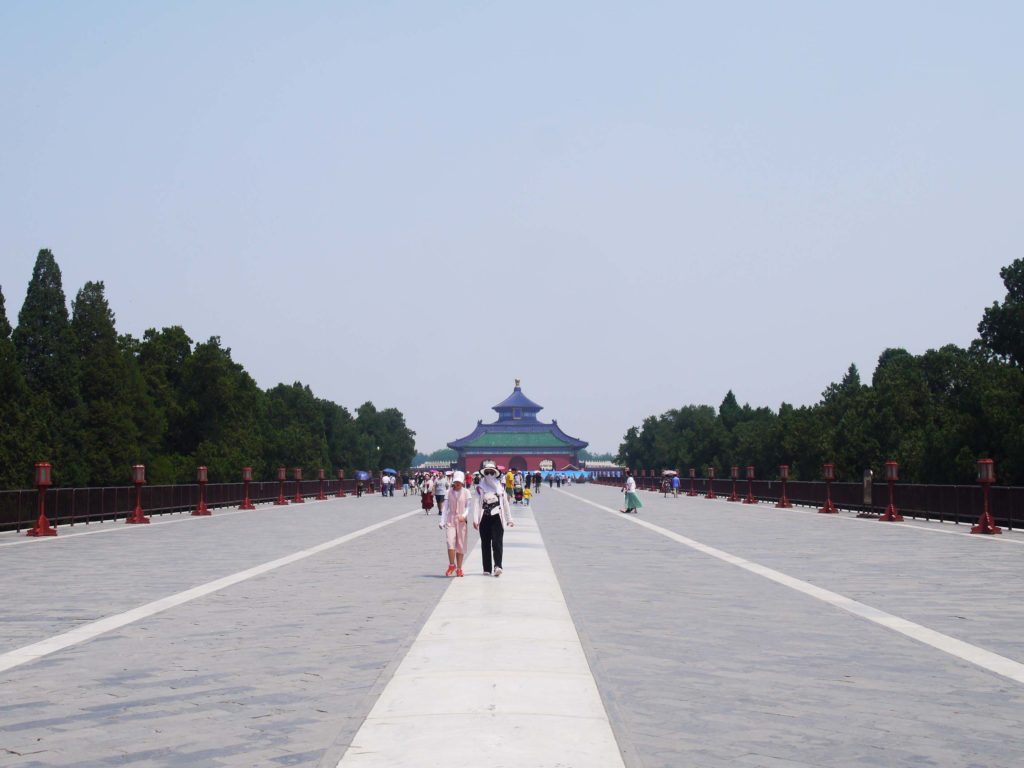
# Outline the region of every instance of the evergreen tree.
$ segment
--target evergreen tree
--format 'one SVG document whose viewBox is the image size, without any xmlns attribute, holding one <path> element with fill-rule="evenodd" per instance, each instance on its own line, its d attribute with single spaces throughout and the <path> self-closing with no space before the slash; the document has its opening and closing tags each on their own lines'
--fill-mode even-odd
<svg viewBox="0 0 1024 768">
<path fill-rule="evenodd" d="M 1008 292 L 1002 303 L 996 302 L 984 311 L 983 317 L 978 327 L 980 338 L 986 348 L 999 357 L 1019 367 L 1024 367 L 1024 259 L 1018 259 L 1000 270 L 1000 275 Z"/>
<path fill-rule="evenodd" d="M 0 287 L 0 426 L 0 488 L 11 488 L 28 487 L 32 478 L 32 466 L 36 460 L 45 460 L 49 457 L 37 455 L 32 405 L 29 391 L 17 360 L 15 348 L 11 338 L 11 328 L 6 313 L 4 296 Z"/>
<path fill-rule="evenodd" d="M 41 438 L 41 450 L 53 459 L 55 465 L 54 474 L 64 485 L 80 485 L 87 481 L 87 470 L 81 458 L 80 437 L 82 410 L 79 361 L 76 354 L 74 337 L 69 321 L 60 270 L 51 252 L 44 249 L 39 252 L 18 321 L 12 337 L 22 371 L 33 396 Z"/>
<path fill-rule="evenodd" d="M 130 407 L 128 366 L 118 344 L 113 314 L 105 297 L 104 282 L 86 282 L 73 301 L 72 323 L 81 370 L 80 387 L 83 403 L 83 416 L 80 435 L 83 461 L 87 471 L 88 482 L 93 485 L 126 483 L 129 477 L 130 465 L 139 460 L 138 433 Z"/>
</svg>

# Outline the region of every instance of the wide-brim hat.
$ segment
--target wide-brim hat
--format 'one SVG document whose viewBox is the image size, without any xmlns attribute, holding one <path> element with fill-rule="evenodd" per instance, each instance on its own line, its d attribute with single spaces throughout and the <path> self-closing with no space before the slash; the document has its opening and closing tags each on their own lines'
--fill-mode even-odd
<svg viewBox="0 0 1024 768">
<path fill-rule="evenodd" d="M 452 478 L 452 483 L 457 482 L 465 484 L 465 476 L 464 472 L 460 471 L 454 471 Z"/>
<path fill-rule="evenodd" d="M 492 472 L 497 476 L 499 470 L 494 462 L 489 460 L 483 462 L 480 470 L 481 474 L 487 474 L 488 472 Z"/>
</svg>

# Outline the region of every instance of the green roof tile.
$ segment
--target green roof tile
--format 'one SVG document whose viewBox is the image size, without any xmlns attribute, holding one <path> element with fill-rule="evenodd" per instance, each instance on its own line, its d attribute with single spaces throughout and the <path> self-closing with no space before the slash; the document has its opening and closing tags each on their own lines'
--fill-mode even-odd
<svg viewBox="0 0 1024 768">
<path fill-rule="evenodd" d="M 499 447 L 520 448 L 536 448 L 551 447 L 562 448 L 569 444 L 556 437 L 550 430 L 543 432 L 512 432 L 484 433 L 474 440 L 461 446 L 465 448 L 495 448 Z"/>
</svg>

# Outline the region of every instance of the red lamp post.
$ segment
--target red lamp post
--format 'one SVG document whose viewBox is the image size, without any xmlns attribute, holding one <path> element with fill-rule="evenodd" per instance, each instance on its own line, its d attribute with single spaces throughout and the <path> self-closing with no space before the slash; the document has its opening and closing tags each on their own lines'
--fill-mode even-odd
<svg viewBox="0 0 1024 768">
<path fill-rule="evenodd" d="M 755 504 L 758 502 L 752 493 L 752 483 L 755 473 L 755 467 L 749 464 L 746 468 L 746 477 L 748 486 L 746 498 L 742 500 L 744 504 Z"/>
<path fill-rule="evenodd" d="M 889 503 L 884 514 L 878 519 L 881 521 L 903 521 L 903 517 L 894 505 L 894 483 L 899 479 L 898 474 L 898 462 L 890 460 L 885 462 L 885 471 L 889 492 Z"/>
<path fill-rule="evenodd" d="M 715 468 L 712 466 L 707 466 L 707 472 L 708 484 L 707 491 L 705 495 L 705 499 L 716 499 L 717 497 L 714 491 L 713 484 L 715 476 Z"/>
<path fill-rule="evenodd" d="M 739 466 L 733 465 L 730 470 L 730 474 L 732 481 L 732 490 L 731 494 L 726 501 L 735 502 L 741 501 L 737 493 L 737 482 L 739 475 Z"/>
<path fill-rule="evenodd" d="M 145 474 L 145 466 L 141 464 L 132 465 L 132 480 L 136 490 L 136 504 L 133 513 L 126 519 L 126 523 L 131 524 L 146 524 L 150 523 L 150 519 L 144 516 L 141 504 L 141 494 L 142 486 L 146 483 Z"/>
<path fill-rule="evenodd" d="M 46 489 L 52 485 L 52 466 L 46 462 L 36 462 L 35 467 L 35 482 L 38 492 L 38 515 L 35 527 L 27 531 L 26 535 L 31 537 L 50 536 L 57 536 L 57 530 L 51 526 L 45 512 L 45 497 Z"/>
<path fill-rule="evenodd" d="M 780 465 L 779 469 L 779 473 L 782 483 L 782 491 L 781 496 L 775 506 L 777 508 L 791 508 L 792 505 L 787 496 L 787 487 L 789 476 L 789 465 Z"/>
<path fill-rule="evenodd" d="M 982 459 L 977 462 L 978 475 L 977 479 L 983 489 L 983 511 L 976 525 L 971 528 L 971 534 L 1002 534 L 1001 529 L 995 525 L 989 510 L 989 488 L 995 481 L 993 459 Z"/>
<path fill-rule="evenodd" d="M 279 484 L 279 495 L 277 499 L 274 503 L 276 505 L 287 505 L 288 503 L 284 495 L 284 485 L 287 473 L 285 467 L 282 466 L 277 468 L 277 477 Z"/>
<path fill-rule="evenodd" d="M 319 491 L 316 500 L 326 500 L 326 496 L 324 492 L 325 471 L 322 467 L 318 469 Z"/>
<path fill-rule="evenodd" d="M 335 497 L 341 498 L 346 496 L 344 489 L 344 469 L 337 469 L 337 477 L 339 481 L 339 486 Z"/>
<path fill-rule="evenodd" d="M 251 510 L 255 508 L 250 499 L 250 494 L 249 489 L 252 478 L 252 467 L 243 467 L 242 471 L 244 488 L 244 499 L 242 503 L 239 507 L 240 510 Z"/>
<path fill-rule="evenodd" d="M 291 503 L 304 503 L 304 499 L 301 494 L 302 468 L 296 466 L 293 470 L 293 478 L 295 482 L 295 495 Z"/>
<path fill-rule="evenodd" d="M 205 486 L 208 480 L 208 470 L 206 466 L 199 466 L 197 469 L 197 482 L 199 486 L 199 500 L 197 508 L 191 514 L 194 516 L 208 516 L 212 513 L 208 509 L 205 500 Z"/>
<path fill-rule="evenodd" d="M 824 506 L 819 509 L 819 513 L 837 513 L 838 511 L 832 501 L 830 492 L 831 484 L 835 478 L 835 468 L 833 463 L 825 463 L 823 466 L 823 476 L 826 483 L 826 500 Z"/>
<path fill-rule="evenodd" d="M 695 488 L 695 480 L 696 472 L 695 468 L 689 468 L 690 485 L 690 489 L 686 496 L 694 497 L 698 495 L 698 494 Z"/>
</svg>

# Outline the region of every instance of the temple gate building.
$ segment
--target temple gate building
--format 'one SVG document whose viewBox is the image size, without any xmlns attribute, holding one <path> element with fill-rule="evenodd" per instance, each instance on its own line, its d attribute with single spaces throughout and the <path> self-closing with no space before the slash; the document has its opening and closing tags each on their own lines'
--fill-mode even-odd
<svg viewBox="0 0 1024 768">
<path fill-rule="evenodd" d="M 587 447 L 588 443 L 570 436 L 561 430 L 555 420 L 550 423 L 539 422 L 537 415 L 543 407 L 533 402 L 521 392 L 520 379 L 516 379 L 513 394 L 492 408 L 498 413 L 497 421 L 485 425 L 481 419 L 471 434 L 446 444 L 458 452 L 457 467 L 470 472 L 478 470 L 484 460 L 493 460 L 498 464 L 514 470 L 547 471 L 579 466 L 578 452 Z"/>
</svg>

